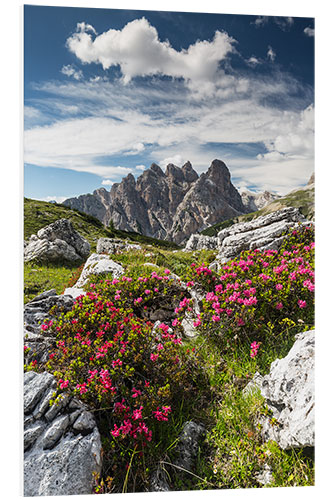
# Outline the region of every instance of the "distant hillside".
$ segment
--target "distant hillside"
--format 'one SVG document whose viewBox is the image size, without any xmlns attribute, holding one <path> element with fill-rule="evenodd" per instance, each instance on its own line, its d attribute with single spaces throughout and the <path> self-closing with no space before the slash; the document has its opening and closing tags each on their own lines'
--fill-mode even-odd
<svg viewBox="0 0 333 500">
<path fill-rule="evenodd" d="M 60 204 L 24 198 L 24 239 L 27 240 L 32 234 L 36 234 L 38 230 L 55 221 L 62 218 L 68 218 L 72 223 L 74 228 L 84 237 L 89 241 L 92 250 L 95 250 L 97 241 L 101 237 L 128 239 L 134 241 L 152 245 L 164 248 L 178 248 L 177 244 L 167 241 L 163 241 L 153 238 L 144 236 L 138 233 L 106 228 L 97 218 Z"/>
<path fill-rule="evenodd" d="M 307 186 L 291 192 L 285 196 L 273 201 L 261 209 L 257 211 L 235 217 L 221 222 L 203 230 L 200 234 L 211 236 L 215 236 L 223 229 L 230 226 L 235 223 L 240 222 L 245 222 L 266 214 L 276 211 L 288 206 L 299 208 L 301 213 L 309 220 L 314 220 L 314 183 L 311 178 Z"/>
</svg>

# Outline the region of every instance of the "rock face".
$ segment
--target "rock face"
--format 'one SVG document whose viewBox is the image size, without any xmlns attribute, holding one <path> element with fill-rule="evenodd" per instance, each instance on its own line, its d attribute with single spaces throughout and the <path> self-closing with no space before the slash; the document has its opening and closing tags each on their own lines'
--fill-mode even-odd
<svg viewBox="0 0 333 500">
<path fill-rule="evenodd" d="M 214 250 L 218 247 L 218 243 L 219 241 L 217 237 L 213 237 L 204 235 L 196 234 L 192 234 L 188 240 L 187 242 L 184 250 L 187 251 L 204 250 L 202 249 Z"/>
<path fill-rule="evenodd" d="M 314 408 L 315 404 L 314 395 L 315 380 L 314 375 L 315 345 L 315 331 L 311 330 L 297 335 L 295 343 L 285 358 L 274 361 L 271 365 L 270 373 L 262 378 L 261 393 L 266 399 L 267 404 L 277 421 L 277 425 L 272 425 L 268 419 L 263 420 L 262 434 L 265 440 L 274 439 L 284 449 L 304 447 L 313 447 L 315 442 L 314 431 Z"/>
<path fill-rule="evenodd" d="M 106 254 L 115 254 L 125 252 L 132 250 L 141 250 L 142 247 L 138 244 L 132 244 L 120 239 L 112 238 L 99 238 L 97 243 L 96 252 L 99 254 L 105 253 Z"/>
<path fill-rule="evenodd" d="M 189 472 L 193 472 L 198 455 L 200 441 L 204 438 L 206 431 L 205 427 L 201 424 L 193 421 L 187 421 L 184 425 L 179 437 L 178 443 L 176 447 L 176 451 L 177 457 L 174 463 L 175 467 L 175 474 L 181 477 L 184 469 Z M 172 491 L 172 487 L 169 483 L 170 476 L 167 474 L 164 468 L 158 467 L 157 469 L 152 475 L 150 482 L 150 491 L 154 492 L 163 491 Z"/>
<path fill-rule="evenodd" d="M 257 248 L 262 249 L 272 249 L 277 250 L 280 246 L 284 238 L 283 233 L 301 223 L 306 221 L 297 208 L 292 207 L 288 207 L 281 210 L 259 217 L 248 222 L 235 224 L 229 227 L 224 229 L 218 233 L 218 242 L 219 253 L 216 259 L 222 263 L 239 255 L 244 250 L 249 250 Z"/>
<path fill-rule="evenodd" d="M 24 375 L 24 496 L 32 496 L 75 495 L 92 493 L 93 481 L 93 472 L 100 473 L 102 464 L 100 435 L 92 415 L 83 404 L 76 399 L 64 396 L 58 405 L 50 406 L 49 402 L 57 386 L 56 379 L 50 374 L 46 372 L 39 374 L 27 371 Z"/>
<path fill-rule="evenodd" d="M 240 191 L 243 204 L 249 214 L 250 213 L 259 210 L 264 207 L 268 204 L 275 200 L 280 198 L 280 195 L 275 195 L 268 191 L 257 193 L 252 192 L 246 189 L 241 189 Z"/>
<path fill-rule="evenodd" d="M 48 361 L 48 350 L 54 340 L 52 335 L 46 331 L 41 331 L 41 325 L 45 319 L 50 319 L 72 309 L 73 303 L 73 298 L 68 295 L 57 295 L 56 290 L 52 289 L 37 296 L 31 301 L 25 305 L 24 312 L 24 330 L 25 346 L 30 349 L 25 356 L 25 360 L 27 364 L 34 360 L 40 363 Z M 54 311 L 52 317 L 49 313 L 51 309 Z"/>
<path fill-rule="evenodd" d="M 263 377 L 257 372 L 242 392 L 246 395 L 258 389 L 264 398 L 267 406 L 276 420 L 273 425 L 270 417 L 261 417 L 262 436 L 264 440 L 274 440 L 284 449 L 304 447 L 313 447 L 315 442 L 314 435 L 314 411 L 315 403 L 314 396 L 315 382 L 314 373 L 315 351 L 315 329 L 295 335 L 295 343 L 285 358 L 276 360 L 272 363 L 269 374 Z"/>
<path fill-rule="evenodd" d="M 75 288 L 82 288 L 88 281 L 90 275 L 95 274 L 104 274 L 111 273 L 115 279 L 123 274 L 124 270 L 122 266 L 112 260 L 107 256 L 100 254 L 93 253 L 87 260 L 85 264 L 81 274 L 76 284 L 75 283 Z"/>
<path fill-rule="evenodd" d="M 136 181 L 131 173 L 119 183 L 114 184 L 109 193 L 104 189 L 98 190 L 91 194 L 65 200 L 63 204 L 95 216 L 107 226 L 112 219 L 115 228 L 138 232 L 161 239 L 166 239 L 181 243 L 192 234 L 215 223 L 246 212 L 240 195 L 231 182 L 230 173 L 226 165 L 221 160 L 214 160 L 207 172 L 198 176 L 189 161 L 180 168 L 172 164 L 167 165 L 165 172 L 157 165 L 153 163 Z"/>
<path fill-rule="evenodd" d="M 28 243 L 24 249 L 24 259 L 26 262 L 31 261 L 37 261 L 41 263 L 58 262 L 63 262 L 76 264 L 85 260 L 89 254 L 90 250 L 90 246 L 87 240 L 82 237 L 73 227 L 70 221 L 66 219 L 61 219 L 39 230 L 36 235 L 31 235 Z"/>
</svg>

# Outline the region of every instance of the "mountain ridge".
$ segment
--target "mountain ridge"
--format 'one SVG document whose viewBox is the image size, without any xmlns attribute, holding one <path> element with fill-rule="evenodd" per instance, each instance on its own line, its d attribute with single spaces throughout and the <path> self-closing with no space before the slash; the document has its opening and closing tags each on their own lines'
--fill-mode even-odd
<svg viewBox="0 0 333 500">
<path fill-rule="evenodd" d="M 154 163 L 140 175 L 136 180 L 131 172 L 118 183 L 113 184 L 109 192 L 104 188 L 97 189 L 91 194 L 81 195 L 76 198 L 70 198 L 64 201 L 63 205 L 76 209 L 94 216 L 103 222 L 104 226 L 109 226 L 111 222 L 115 228 L 128 231 L 135 231 L 155 238 L 173 241 L 178 244 L 182 244 L 192 233 L 200 231 L 213 224 L 250 211 L 243 203 L 241 195 L 232 183 L 229 169 L 223 161 L 214 159 L 207 171 L 198 175 L 188 160 L 181 168 L 169 162 L 164 172 L 158 164 Z"/>
</svg>

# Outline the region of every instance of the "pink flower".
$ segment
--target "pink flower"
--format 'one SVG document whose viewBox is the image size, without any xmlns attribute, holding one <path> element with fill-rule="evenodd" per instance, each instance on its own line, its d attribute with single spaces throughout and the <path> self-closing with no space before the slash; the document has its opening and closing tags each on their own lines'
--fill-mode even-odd
<svg viewBox="0 0 333 500">
<path fill-rule="evenodd" d="M 301 308 L 305 308 L 307 305 L 306 301 L 304 300 L 298 300 L 298 306 Z"/>
<path fill-rule="evenodd" d="M 143 405 L 142 407 L 141 405 L 139 409 L 133 411 L 132 418 L 134 420 L 142 419 L 142 413 Z"/>
<path fill-rule="evenodd" d="M 276 286 L 276 290 L 280 291 L 281 290 L 283 289 L 283 285 L 281 284 L 277 284 Z"/>
<path fill-rule="evenodd" d="M 259 343 L 255 342 L 254 341 L 251 345 L 251 348 L 250 357 L 253 358 L 257 355 L 259 347 L 260 347 L 260 341 Z"/>
<path fill-rule="evenodd" d="M 118 428 L 116 424 L 114 424 L 114 429 L 115 430 L 111 431 L 111 433 L 114 437 L 118 437 L 119 435 L 120 430 Z"/>
<path fill-rule="evenodd" d="M 66 380 L 60 379 L 59 382 L 58 382 L 61 389 L 67 388 L 69 384 L 69 380 Z"/>
<path fill-rule="evenodd" d="M 220 321 L 220 316 L 216 315 L 212 315 L 212 321 L 216 322 Z"/>
<path fill-rule="evenodd" d="M 276 304 L 276 309 L 281 310 L 283 308 L 283 304 L 280 302 Z"/>
<path fill-rule="evenodd" d="M 165 269 L 164 272 L 166 275 L 169 275 L 171 271 L 169 269 Z"/>
<path fill-rule="evenodd" d="M 150 356 L 150 359 L 154 362 L 158 359 L 159 355 L 157 354 L 152 353 Z"/>
<path fill-rule="evenodd" d="M 135 398 L 142 394 L 140 390 L 133 388 L 132 391 L 133 395 L 132 393 L 132 398 Z"/>
<path fill-rule="evenodd" d="M 151 292 L 151 290 L 147 289 L 145 291 L 146 296 L 147 294 L 148 296 Z"/>
</svg>

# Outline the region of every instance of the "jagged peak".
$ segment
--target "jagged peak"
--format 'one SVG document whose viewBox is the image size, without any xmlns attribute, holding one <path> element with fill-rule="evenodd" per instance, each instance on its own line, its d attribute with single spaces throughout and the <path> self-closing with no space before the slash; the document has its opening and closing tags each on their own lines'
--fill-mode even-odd
<svg viewBox="0 0 333 500">
<path fill-rule="evenodd" d="M 182 170 L 186 181 L 191 182 L 196 181 L 199 177 L 199 176 L 195 170 L 194 170 L 190 161 L 188 161 L 182 166 Z"/>
<path fill-rule="evenodd" d="M 132 173 L 129 173 L 127 176 L 122 179 L 122 183 L 135 185 L 136 182 L 134 177 Z"/>
<path fill-rule="evenodd" d="M 182 169 L 175 165 L 171 163 L 169 163 L 166 168 L 166 172 L 165 172 L 167 177 L 171 177 L 177 180 L 183 181 L 184 179 L 184 175 Z"/>
<path fill-rule="evenodd" d="M 150 171 L 151 171 L 157 174 L 158 175 L 165 176 L 164 172 L 163 171 L 160 166 L 155 163 L 152 163 L 150 167 Z"/>
</svg>

